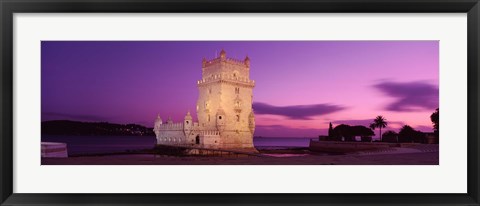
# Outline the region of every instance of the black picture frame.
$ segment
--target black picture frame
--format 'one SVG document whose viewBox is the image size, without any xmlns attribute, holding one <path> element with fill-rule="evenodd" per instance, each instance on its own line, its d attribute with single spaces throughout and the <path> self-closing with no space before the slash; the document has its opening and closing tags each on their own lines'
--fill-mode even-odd
<svg viewBox="0 0 480 206">
<path fill-rule="evenodd" d="M 229 205 L 385 205 L 479 205 L 479 143 L 478 138 L 480 128 L 478 123 L 479 113 L 479 52 L 480 42 L 479 29 L 480 9 L 479 0 L 334 0 L 231 0 L 227 1 L 217 0 L 87 0 L 83 1 L 73 0 L 0 0 L 1 16 L 1 74 L 0 109 L 1 113 L 0 136 L 1 157 L 0 170 L 0 185 L 1 205 Z M 133 13 L 140 12 L 193 13 L 219 12 L 252 13 L 262 12 L 271 13 L 314 13 L 318 12 L 351 13 L 415 13 L 419 12 L 434 13 L 467 13 L 468 35 L 468 157 L 468 192 L 464 194 L 303 194 L 25 194 L 13 193 L 13 117 L 13 57 L 13 13 L 36 13 L 103 13 L 120 12 Z"/>
</svg>

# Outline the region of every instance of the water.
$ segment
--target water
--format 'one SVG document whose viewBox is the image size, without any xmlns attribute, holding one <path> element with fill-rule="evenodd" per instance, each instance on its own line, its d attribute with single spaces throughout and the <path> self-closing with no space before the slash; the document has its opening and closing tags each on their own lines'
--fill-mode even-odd
<svg viewBox="0 0 480 206">
<path fill-rule="evenodd" d="M 254 143 L 255 147 L 308 147 L 311 138 L 291 138 L 281 137 L 283 138 L 277 137 L 265 137 L 259 138 L 261 137 L 255 137 L 254 139 Z"/>
<path fill-rule="evenodd" d="M 68 154 L 70 155 L 102 153 L 123 152 L 130 150 L 151 149 L 156 142 L 155 136 L 66 136 L 46 135 L 42 135 L 42 142 L 62 142 L 67 143 Z M 254 144 L 256 148 L 281 147 L 308 147 L 310 138 L 260 138 L 256 137 L 254 140 Z"/>
<path fill-rule="evenodd" d="M 146 149 L 152 148 L 156 141 L 155 136 L 64 136 L 46 135 L 42 135 L 42 142 L 63 142 L 67 144 L 68 155 L 88 154 L 103 153 L 122 152 L 129 150 L 133 150 Z"/>
</svg>

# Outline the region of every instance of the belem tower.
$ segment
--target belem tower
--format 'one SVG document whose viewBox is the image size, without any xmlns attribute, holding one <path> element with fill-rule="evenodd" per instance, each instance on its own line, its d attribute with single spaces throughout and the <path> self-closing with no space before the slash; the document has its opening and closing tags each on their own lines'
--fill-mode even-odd
<svg viewBox="0 0 480 206">
<path fill-rule="evenodd" d="M 202 59 L 202 79 L 196 82 L 199 92 L 196 108 L 198 122 L 194 122 L 188 111 L 182 123 L 174 123 L 170 118 L 164 123 L 159 114 L 155 120 L 154 129 L 158 145 L 177 145 L 207 148 L 244 150 L 256 151 L 253 145 L 253 136 L 255 128 L 255 123 L 254 114 L 252 108 L 254 81 L 249 78 L 250 70 L 250 60 L 248 56 L 243 60 L 239 60 L 227 57 L 226 52 L 222 50 L 219 57 L 210 60 Z"/>
</svg>

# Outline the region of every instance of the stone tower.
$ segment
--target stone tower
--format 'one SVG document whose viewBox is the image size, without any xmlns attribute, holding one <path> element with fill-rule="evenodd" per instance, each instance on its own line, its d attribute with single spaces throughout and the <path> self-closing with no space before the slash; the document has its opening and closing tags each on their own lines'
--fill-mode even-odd
<svg viewBox="0 0 480 206">
<path fill-rule="evenodd" d="M 254 82 L 249 76 L 250 72 L 250 60 L 247 56 L 244 60 L 239 60 L 227 57 L 226 52 L 222 50 L 219 57 L 211 60 L 202 59 L 202 79 L 198 81 L 199 96 L 196 107 L 199 127 L 205 130 L 219 131 L 220 135 L 218 146 L 222 148 L 233 148 L 254 149 L 253 144 L 253 136 L 255 125 L 252 107 Z"/>
</svg>

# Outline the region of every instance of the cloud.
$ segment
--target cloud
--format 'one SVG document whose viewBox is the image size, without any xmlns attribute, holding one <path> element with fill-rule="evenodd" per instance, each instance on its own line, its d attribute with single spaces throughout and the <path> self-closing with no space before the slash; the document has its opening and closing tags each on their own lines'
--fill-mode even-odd
<svg viewBox="0 0 480 206">
<path fill-rule="evenodd" d="M 338 120 L 330 122 L 335 125 L 334 126 L 341 124 L 345 124 L 353 126 L 356 125 L 360 125 L 368 127 L 370 124 L 371 123 L 373 122 L 374 118 L 370 118 L 372 119 L 365 119 L 347 120 Z M 404 124 L 404 122 L 398 121 L 390 121 L 387 119 L 388 126 L 399 125 L 403 126 Z"/>
<path fill-rule="evenodd" d="M 397 99 L 388 105 L 387 105 L 386 109 L 390 111 L 412 111 L 429 110 L 433 110 L 438 107 L 439 103 L 439 91 L 437 87 L 433 85 L 421 82 L 410 82 L 406 83 L 388 82 L 382 82 L 373 86 L 388 96 Z"/>
<path fill-rule="evenodd" d="M 327 114 L 339 111 L 344 109 L 344 107 L 336 105 L 326 104 L 301 105 L 283 106 L 275 106 L 258 102 L 253 103 L 253 108 L 256 114 L 266 114 L 279 115 L 287 117 L 291 119 L 295 119 L 308 120 L 313 116 Z"/>
<path fill-rule="evenodd" d="M 360 125 L 367 126 L 371 124 L 373 121 L 373 117 L 372 119 L 368 119 L 354 120 L 342 120 L 332 121 L 331 123 L 335 125 L 343 124 L 352 125 Z"/>
<path fill-rule="evenodd" d="M 413 127 L 414 129 L 424 132 L 433 132 L 433 126 L 430 126 L 421 125 Z"/>
<path fill-rule="evenodd" d="M 273 137 L 318 137 L 318 135 L 326 135 L 328 129 L 324 129 L 304 128 L 296 128 L 288 127 L 281 125 L 256 125 L 255 132 L 254 136 Z"/>
</svg>

